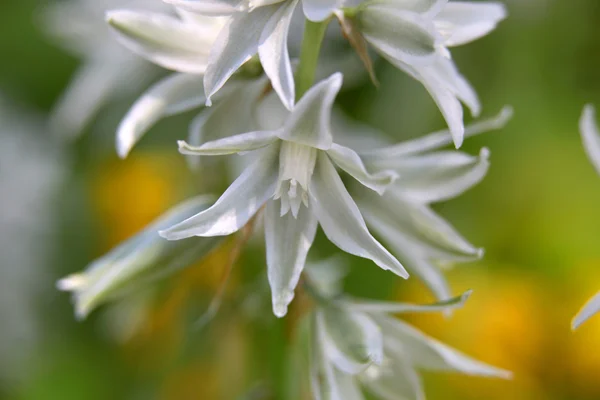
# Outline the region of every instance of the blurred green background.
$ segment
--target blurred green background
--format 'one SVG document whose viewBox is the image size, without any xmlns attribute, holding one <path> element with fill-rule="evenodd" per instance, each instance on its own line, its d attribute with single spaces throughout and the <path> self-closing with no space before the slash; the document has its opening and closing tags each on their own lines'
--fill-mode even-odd
<svg viewBox="0 0 600 400">
<path fill-rule="evenodd" d="M 584 155 L 576 125 L 584 103 L 600 104 L 600 2 L 596 0 L 506 0 L 510 16 L 491 36 L 452 51 L 456 62 L 480 94 L 486 116 L 494 114 L 506 103 L 514 106 L 515 116 L 506 129 L 467 140 L 464 149 L 475 154 L 483 145 L 491 149 L 492 167 L 483 183 L 459 198 L 435 207 L 475 244 L 487 248 L 483 262 L 456 267 L 449 275 L 455 293 L 471 288 L 475 292 L 466 307 L 449 320 L 437 315 L 410 319 L 419 327 L 471 355 L 516 373 L 512 382 L 436 374 L 425 375 L 428 398 L 446 400 L 517 399 L 600 399 L 600 318 L 596 318 L 572 334 L 569 321 L 586 299 L 600 289 L 600 180 Z M 50 226 L 24 251 L 42 255 L 37 239 L 50 247 L 30 268 L 0 253 L 0 398 L 29 400 L 56 399 L 258 399 L 272 389 L 268 383 L 285 380 L 286 353 L 293 323 L 276 320 L 253 286 L 263 268 L 264 256 L 259 249 L 246 252 L 229 288 L 226 304 L 213 324 L 202 330 L 189 329 L 189 322 L 201 315 L 219 282 L 230 244 L 202 264 L 189 269 L 117 308 L 103 309 L 84 322 L 75 321 L 68 296 L 53 289 L 56 279 L 82 268 L 181 199 L 200 190 L 207 178 L 190 174 L 172 143 L 184 137 L 191 114 L 161 122 L 125 162 L 116 158 L 113 147 L 115 126 L 136 94 L 112 100 L 77 142 L 50 147 L 56 155 L 49 163 L 60 164 L 63 172 L 57 195 L 44 200 L 45 213 L 53 216 Z M 0 1 L 0 92 L 9 111 L 0 114 L 0 129 L 7 129 L 6 121 L 39 121 L 25 134 L 43 147 L 32 152 L 24 145 L 23 163 L 51 150 L 45 144 L 56 142 L 43 122 L 80 62 L 45 38 L 38 17 L 42 2 L 32 0 Z M 417 136 L 445 126 L 424 88 L 384 63 L 377 64 L 380 89 L 366 85 L 344 92 L 342 102 L 349 113 L 399 139 Z M 423 287 L 416 281 L 400 282 L 362 265 L 369 262 L 355 259 L 346 287 L 357 295 L 420 301 L 432 300 Z M 0 163 L 0 197 L 6 197 L 10 179 L 15 188 L 32 184 L 18 163 Z M 0 218 L 0 242 L 9 247 L 29 240 L 36 220 L 13 227 Z M 0 201 L 6 215 L 23 205 Z M 1 135 L 0 148 L 9 148 Z M 251 300 L 237 306 L 246 294 Z"/>
</svg>

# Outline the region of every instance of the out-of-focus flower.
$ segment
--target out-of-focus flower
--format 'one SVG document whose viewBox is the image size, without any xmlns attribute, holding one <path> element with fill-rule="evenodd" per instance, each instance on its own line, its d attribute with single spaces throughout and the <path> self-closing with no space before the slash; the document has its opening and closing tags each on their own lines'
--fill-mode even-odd
<svg viewBox="0 0 600 400">
<path fill-rule="evenodd" d="M 212 207 L 162 232 L 167 239 L 177 240 L 194 236 L 220 236 L 232 234 L 240 229 L 266 204 L 265 221 L 268 272 L 272 291 L 274 314 L 284 317 L 291 302 L 319 223 L 330 240 L 341 249 L 351 254 L 370 259 L 383 269 L 390 270 L 402 277 L 408 277 L 403 267 L 369 232 L 357 206 L 345 187 L 336 169 L 335 164 L 369 189 L 382 193 L 395 178 L 395 174 L 386 171 L 370 174 L 355 151 L 333 142 L 330 124 L 330 113 L 336 95 L 342 84 L 342 74 L 335 74 L 309 90 L 290 113 L 281 106 L 269 109 L 267 122 L 273 124 L 264 130 L 245 133 L 206 143 L 196 148 L 180 141 L 180 150 L 186 155 L 223 155 L 256 151 L 254 160 Z M 279 122 L 273 115 L 281 115 Z"/>
<path fill-rule="evenodd" d="M 430 204 L 454 198 L 480 182 L 487 172 L 489 165 L 489 151 L 484 148 L 477 157 L 455 150 L 439 150 L 453 141 L 450 132 L 446 130 L 430 134 L 424 137 L 375 150 L 370 150 L 359 152 L 369 171 L 394 171 L 399 177 L 382 196 L 375 195 L 357 186 L 350 190 L 366 220 L 368 226 L 381 236 L 383 240 L 408 270 L 421 279 L 439 300 L 450 298 L 450 291 L 442 270 L 443 265 L 479 259 L 484 251 L 472 245 L 446 221 L 430 208 Z M 497 116 L 476 122 L 465 129 L 466 137 L 502 128 L 512 116 L 512 109 L 506 106 Z"/>
<path fill-rule="evenodd" d="M 356 19 L 356 25 L 366 40 L 385 58 L 394 65 L 422 83 L 429 92 L 445 117 L 457 148 L 462 144 L 464 131 L 462 101 L 468 106 L 474 116 L 478 116 L 481 108 L 476 93 L 465 78 L 457 71 L 447 48 L 468 43 L 485 35 L 494 29 L 498 22 L 506 17 L 506 10 L 502 4 L 493 2 L 458 2 L 443 0 L 417 1 L 373 0 L 362 3 L 350 16 Z M 340 19 L 346 17 L 339 14 Z"/>
<path fill-rule="evenodd" d="M 364 399 L 359 383 L 380 399 L 425 399 L 424 392 L 418 370 L 448 371 L 490 377 L 510 378 L 510 373 L 475 360 L 428 336 L 409 325 L 389 315 L 399 313 L 448 311 L 462 306 L 468 297 L 468 292 L 462 296 L 440 303 L 428 305 L 367 301 L 340 298 L 319 300 L 315 314 L 311 332 L 312 338 L 311 382 L 314 396 L 321 399 L 358 400 Z"/>
<path fill-rule="evenodd" d="M 179 205 L 167 213 L 138 234 L 118 246 L 107 254 L 90 264 L 84 272 L 68 276 L 57 283 L 59 289 L 73 292 L 76 314 L 80 318 L 84 318 L 94 309 L 101 304 L 131 292 L 154 280 L 165 276 L 195 263 L 204 257 L 220 242 L 214 238 L 191 239 L 175 242 L 166 241 L 158 235 L 158 231 L 170 226 L 175 222 L 193 215 L 206 208 L 211 202 L 211 197 L 201 196 L 189 200 Z"/>
<path fill-rule="evenodd" d="M 122 6 L 140 9 L 166 10 L 169 8 L 159 1 L 152 2 L 141 0 L 72 0 L 63 2 L 57 2 L 46 8 L 42 16 L 44 29 L 57 43 L 71 53 L 83 60 L 83 64 L 56 105 L 51 120 L 52 129 L 59 135 L 68 139 L 76 138 L 95 115 L 110 99 L 136 91 L 142 88 L 154 74 L 152 65 L 123 48 L 115 41 L 105 23 L 104 18 L 105 11 L 116 6 Z"/>
<path fill-rule="evenodd" d="M 583 111 L 580 121 L 579 126 L 585 150 L 595 169 L 600 173 L 600 131 L 595 120 L 595 110 L 592 105 L 586 105 Z M 576 329 L 587 320 L 600 311 L 600 291 L 588 301 L 577 314 L 572 321 L 572 330 Z"/>
<path fill-rule="evenodd" d="M 57 243 L 57 236 L 54 231 L 57 222 L 57 204 L 60 189 L 65 180 L 67 159 L 64 152 L 45 137 L 43 119 L 39 116 L 21 111 L 0 97 L 0 319 L 7 322 L 0 331 L 0 381 L 8 386 L 18 382 L 23 376 L 23 364 L 36 350 L 36 343 L 41 333 L 37 311 L 39 307 L 39 297 L 43 292 L 45 278 L 49 278 L 48 270 L 54 257 L 53 252 Z"/>
</svg>

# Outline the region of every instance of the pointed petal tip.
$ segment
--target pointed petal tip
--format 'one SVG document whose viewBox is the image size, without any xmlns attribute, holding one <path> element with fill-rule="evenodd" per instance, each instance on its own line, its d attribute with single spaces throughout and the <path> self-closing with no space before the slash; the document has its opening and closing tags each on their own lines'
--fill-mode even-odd
<svg viewBox="0 0 600 400">
<path fill-rule="evenodd" d="M 278 294 L 274 294 L 272 298 L 272 302 L 274 315 L 278 318 L 283 318 L 287 313 L 289 304 L 293 301 L 294 296 L 294 292 L 290 290 L 284 289 L 286 290 L 281 290 Z"/>
<path fill-rule="evenodd" d="M 480 155 L 479 153 L 480 158 L 487 161 L 488 160 L 489 160 L 490 155 L 490 151 L 487 147 L 483 147 L 480 151 Z"/>
<path fill-rule="evenodd" d="M 465 303 L 471 296 L 474 290 L 470 289 L 466 291 L 461 295 L 461 303 Z"/>
<path fill-rule="evenodd" d="M 56 282 L 56 288 L 61 291 L 69 291 L 71 292 L 79 290 L 85 286 L 87 282 L 84 276 L 80 274 L 73 274 L 61 279 Z"/>
</svg>

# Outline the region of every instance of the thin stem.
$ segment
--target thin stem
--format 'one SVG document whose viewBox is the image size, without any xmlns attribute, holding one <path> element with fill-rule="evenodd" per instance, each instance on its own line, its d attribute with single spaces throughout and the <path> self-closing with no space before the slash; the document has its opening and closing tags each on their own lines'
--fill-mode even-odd
<svg viewBox="0 0 600 400">
<path fill-rule="evenodd" d="M 331 18 L 318 22 L 313 22 L 307 19 L 305 23 L 305 30 L 302 45 L 299 63 L 296 74 L 296 100 L 298 100 L 311 88 L 314 83 L 321 45 L 325 35 L 326 30 Z"/>
</svg>

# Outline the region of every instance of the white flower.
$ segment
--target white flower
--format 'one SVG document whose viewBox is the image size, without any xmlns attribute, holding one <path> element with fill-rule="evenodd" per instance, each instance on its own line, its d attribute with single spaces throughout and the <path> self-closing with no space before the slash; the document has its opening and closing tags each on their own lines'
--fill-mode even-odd
<svg viewBox="0 0 600 400">
<path fill-rule="evenodd" d="M 430 204 L 454 198 L 481 181 L 489 168 L 489 151 L 484 148 L 477 157 L 455 150 L 439 150 L 452 142 L 451 132 L 445 130 L 416 139 L 375 150 L 365 151 L 359 153 L 370 171 L 395 171 L 399 177 L 381 196 L 375 195 L 357 186 L 350 189 L 369 227 L 381 236 L 386 244 L 409 271 L 423 281 L 438 299 L 444 300 L 450 297 L 450 291 L 441 269 L 441 265 L 478 259 L 483 255 L 483 250 L 472 245 L 446 221 L 430 208 Z M 466 137 L 503 127 L 512 115 L 512 110 L 507 106 L 495 117 L 477 122 L 465 129 Z"/>
<path fill-rule="evenodd" d="M 174 240 L 195 236 L 220 236 L 232 234 L 240 229 L 266 204 L 265 221 L 268 273 L 272 291 L 274 314 L 284 316 L 293 296 L 319 223 L 329 239 L 341 249 L 351 254 L 373 260 L 378 266 L 406 278 L 407 274 L 402 266 L 369 232 L 357 206 L 345 187 L 336 169 L 335 164 L 368 188 L 381 193 L 395 178 L 395 174 L 384 171 L 376 174 L 369 173 L 356 153 L 348 148 L 334 143 L 330 129 L 330 113 L 336 95 L 342 84 L 342 74 L 335 74 L 309 90 L 289 114 L 286 110 L 278 124 L 273 118 L 274 110 L 268 113 L 271 129 L 245 133 L 206 143 L 199 147 L 194 147 L 180 141 L 180 152 L 193 155 L 223 155 L 254 151 L 254 160 L 212 207 L 161 233 L 167 239 Z"/>
<path fill-rule="evenodd" d="M 424 392 L 418 370 L 427 370 L 453 372 L 486 377 L 511 378 L 511 373 L 473 359 L 423 333 L 411 326 L 389 315 L 401 313 L 449 311 L 462 306 L 469 296 L 469 292 L 445 302 L 428 305 L 344 299 L 320 300 L 315 312 L 311 334 L 312 353 L 311 364 L 311 385 L 315 398 L 334 400 L 364 400 L 360 385 L 380 399 L 425 399 Z"/>
<path fill-rule="evenodd" d="M 450 2 L 446 0 L 409 1 L 399 0 L 375 0 L 366 2 L 358 7 L 357 18 L 359 28 L 368 42 L 386 59 L 422 83 L 430 93 L 444 116 L 452 133 L 457 148 L 461 146 L 464 132 L 462 102 L 468 106 L 475 117 L 480 114 L 480 105 L 476 93 L 465 78 L 459 73 L 450 57 L 447 47 L 461 45 L 482 37 L 494 29 L 497 23 L 506 17 L 506 12 L 503 4 L 492 2 L 473 3 L 465 2 Z"/>
<path fill-rule="evenodd" d="M 595 169 L 600 173 L 600 131 L 595 120 L 595 108 L 591 105 L 586 105 L 583 111 L 579 124 L 580 131 L 582 138 L 585 150 Z M 600 311 L 600 291 L 590 299 L 582 308 L 572 320 L 572 329 L 574 330 Z"/>
<path fill-rule="evenodd" d="M 170 226 L 175 222 L 195 214 L 207 208 L 211 201 L 212 197 L 200 196 L 180 204 L 152 223 L 142 231 L 118 246 L 102 257 L 94 261 L 82 272 L 68 276 L 57 283 L 57 287 L 61 290 L 73 292 L 76 314 L 78 318 L 83 319 L 98 306 L 136 290 L 154 280 L 168 275 L 178 270 L 189 266 L 203 258 L 220 242 L 215 239 L 199 239 L 195 238 L 177 242 L 169 242 L 160 237 L 157 231 Z"/>
<path fill-rule="evenodd" d="M 115 42 L 104 22 L 104 11 L 117 5 L 135 8 L 162 10 L 166 9 L 165 5 L 158 1 L 154 3 L 140 0 L 72 0 L 54 4 L 44 9 L 42 25 L 47 33 L 54 38 L 59 45 L 83 60 L 83 65 L 79 68 L 66 91 L 62 95 L 54 109 L 51 122 L 53 131 L 66 138 L 76 138 L 100 109 L 111 99 L 138 90 L 155 74 L 152 65 L 125 50 Z"/>
<path fill-rule="evenodd" d="M 248 59 L 257 54 L 266 73 L 270 79 L 273 87 L 286 107 L 291 110 L 294 104 L 295 96 L 294 80 L 288 48 L 288 36 L 293 13 L 300 0 L 233 1 L 229 0 L 168 0 L 167 2 L 187 11 L 195 13 L 201 21 L 196 26 L 157 16 L 147 19 L 136 27 L 132 21 L 115 22 L 113 15 L 109 15 L 108 21 L 124 35 L 128 36 L 129 47 L 134 49 L 147 58 L 161 65 L 179 72 L 204 72 L 204 86 L 209 106 L 215 94 L 225 83 Z M 326 19 L 338 5 L 339 0 L 303 0 L 302 4 L 306 17 L 317 22 Z M 226 16 L 226 21 L 216 37 L 197 33 L 196 29 L 205 29 L 210 20 L 224 20 L 216 16 Z"/>
</svg>

